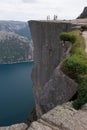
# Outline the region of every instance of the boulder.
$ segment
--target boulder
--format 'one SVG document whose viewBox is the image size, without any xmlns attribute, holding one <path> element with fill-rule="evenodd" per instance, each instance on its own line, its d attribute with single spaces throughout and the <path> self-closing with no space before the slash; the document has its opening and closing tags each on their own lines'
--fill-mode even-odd
<svg viewBox="0 0 87 130">
<path fill-rule="evenodd" d="M 87 104 L 84 105 L 81 110 L 78 110 L 78 111 L 73 108 L 72 106 L 72 102 L 68 102 L 61 105 L 58 105 L 58 106 L 51 110 L 47 113 L 42 116 L 41 117 L 40 119 L 32 123 L 30 127 L 29 126 L 28 130 L 87 130 Z"/>
</svg>

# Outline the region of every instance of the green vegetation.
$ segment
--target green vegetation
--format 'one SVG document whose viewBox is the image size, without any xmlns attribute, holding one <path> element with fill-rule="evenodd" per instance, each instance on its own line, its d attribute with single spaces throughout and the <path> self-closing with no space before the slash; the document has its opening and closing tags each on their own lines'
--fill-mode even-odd
<svg viewBox="0 0 87 130">
<path fill-rule="evenodd" d="M 65 60 L 63 64 L 62 69 L 64 72 L 65 73 L 70 77 L 76 81 L 79 85 L 79 89 L 78 91 L 77 98 L 73 103 L 73 107 L 76 109 L 82 108 L 80 107 L 87 102 L 87 56 L 85 52 L 85 45 L 83 37 L 80 34 L 82 33 L 78 30 L 73 31 L 68 33 L 62 33 L 60 36 L 61 40 L 65 41 L 65 38 L 67 42 L 68 41 L 72 42 L 71 56 L 67 59 Z M 74 40 L 72 40 L 72 37 L 74 37 Z"/>
<path fill-rule="evenodd" d="M 9 63 L 14 63 L 18 62 L 29 61 L 28 57 L 29 49 L 30 49 L 29 47 L 29 43 L 28 39 L 27 39 L 24 37 L 22 37 L 14 33 L 5 32 L 1 31 L 0 34 L 1 38 L 0 36 L 0 64 L 3 63 L 3 64 L 6 63 L 6 64 Z"/>
<path fill-rule="evenodd" d="M 70 33 L 68 33 L 64 32 L 60 34 L 60 39 L 64 41 L 65 43 L 65 41 L 69 41 L 73 43 L 75 42 L 76 38 L 76 36 Z"/>
<path fill-rule="evenodd" d="M 87 30 L 87 23 L 86 25 L 82 25 L 81 27 L 82 31 Z"/>
</svg>

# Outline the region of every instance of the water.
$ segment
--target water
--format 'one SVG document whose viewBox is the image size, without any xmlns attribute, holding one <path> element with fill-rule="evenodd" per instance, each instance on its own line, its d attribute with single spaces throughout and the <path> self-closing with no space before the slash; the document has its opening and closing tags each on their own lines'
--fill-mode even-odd
<svg viewBox="0 0 87 130">
<path fill-rule="evenodd" d="M 34 101 L 32 89 L 31 73 L 33 64 L 33 62 L 29 62 L 31 63 L 20 63 L 14 64 L 0 65 L 0 126 L 7 126 L 12 124 L 19 123 L 26 121 L 26 120 L 29 115 L 29 114 L 32 110 L 34 106 Z"/>
</svg>

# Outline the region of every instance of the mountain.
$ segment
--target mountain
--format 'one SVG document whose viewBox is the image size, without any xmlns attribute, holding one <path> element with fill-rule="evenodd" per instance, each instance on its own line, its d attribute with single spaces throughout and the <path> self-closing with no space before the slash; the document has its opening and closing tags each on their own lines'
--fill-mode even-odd
<svg viewBox="0 0 87 130">
<path fill-rule="evenodd" d="M 25 61 L 30 61 L 28 60 L 32 59 L 32 49 L 30 45 L 31 45 L 31 42 L 27 39 L 29 38 L 26 38 L 17 34 L 16 34 L 12 32 L 0 31 L 0 63 L 11 63 Z"/>
<path fill-rule="evenodd" d="M 83 11 L 77 19 L 80 19 L 87 18 L 87 7 L 85 7 Z"/>
<path fill-rule="evenodd" d="M 31 39 L 30 29 L 27 22 L 15 21 L 0 21 L 0 31 L 14 32 L 15 32 L 15 33 L 28 38 L 29 39 Z"/>
<path fill-rule="evenodd" d="M 31 39 L 30 29 L 29 28 L 28 23 L 24 22 L 14 21 L 0 21 L 0 64 L 3 63 L 11 63 L 24 61 L 28 61 L 33 60 L 33 43 Z"/>
</svg>

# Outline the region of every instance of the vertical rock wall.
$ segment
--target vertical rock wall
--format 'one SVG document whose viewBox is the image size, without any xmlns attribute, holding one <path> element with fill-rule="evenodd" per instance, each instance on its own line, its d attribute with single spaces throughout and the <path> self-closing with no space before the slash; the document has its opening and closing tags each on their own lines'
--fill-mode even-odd
<svg viewBox="0 0 87 130">
<path fill-rule="evenodd" d="M 44 113 L 48 111 L 57 105 L 62 103 L 68 100 L 72 97 L 73 94 L 75 94 L 76 90 L 77 87 L 75 87 L 74 91 L 71 91 L 71 90 L 76 84 L 71 85 L 71 87 L 70 89 L 70 84 L 72 84 L 72 83 L 71 79 L 69 82 L 71 82 L 68 84 L 68 79 L 66 78 L 64 78 L 64 75 L 56 69 L 61 61 L 63 60 L 66 52 L 69 46 L 66 43 L 65 47 L 61 42 L 59 36 L 60 33 L 66 31 L 70 31 L 72 26 L 70 23 L 59 23 L 55 22 L 35 21 L 30 21 L 29 24 L 33 40 L 34 44 L 34 66 L 32 74 L 33 86 L 35 99 L 37 112 L 38 117 L 39 117 Z M 65 97 L 67 94 L 68 93 L 66 87 L 65 89 L 64 86 L 65 84 L 65 87 L 69 86 L 68 87 L 70 93 L 67 95 L 69 95 L 66 99 Z M 63 95 L 61 99 L 62 100 L 58 99 L 61 97 L 61 91 L 64 90 L 66 90 Z M 57 74 L 53 71 L 57 71 L 58 73 Z M 57 99 L 57 95 L 60 95 L 58 98 Z M 59 76 L 61 74 L 61 76 L 63 76 L 63 78 Z M 56 77 L 56 81 L 54 81 L 55 79 Z M 59 88 L 59 92 L 58 90 L 58 86 Z M 61 88 L 62 86 L 62 89 L 60 89 Z M 61 79 L 61 83 L 60 82 Z M 62 85 L 60 84 L 62 83 Z M 58 85 L 59 83 L 59 86 Z M 54 97 L 56 98 L 53 98 Z"/>
</svg>

